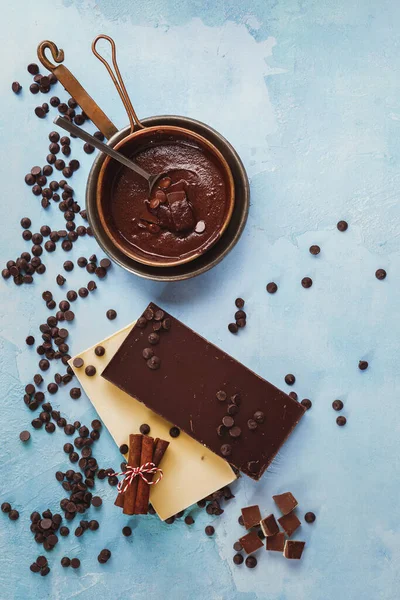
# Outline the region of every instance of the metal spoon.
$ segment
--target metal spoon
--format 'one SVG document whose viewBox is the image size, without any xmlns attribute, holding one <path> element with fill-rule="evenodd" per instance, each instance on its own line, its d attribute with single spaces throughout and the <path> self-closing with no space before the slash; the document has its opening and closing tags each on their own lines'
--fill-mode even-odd
<svg viewBox="0 0 400 600">
<path fill-rule="evenodd" d="M 62 117 L 58 116 L 52 121 L 60 127 L 79 138 L 97 148 L 97 149 L 111 157 L 141 176 L 146 179 L 149 185 L 150 195 L 155 184 L 166 173 L 163 173 L 152 175 L 123 155 L 91 135 L 81 128 L 70 122 Z"/>
</svg>

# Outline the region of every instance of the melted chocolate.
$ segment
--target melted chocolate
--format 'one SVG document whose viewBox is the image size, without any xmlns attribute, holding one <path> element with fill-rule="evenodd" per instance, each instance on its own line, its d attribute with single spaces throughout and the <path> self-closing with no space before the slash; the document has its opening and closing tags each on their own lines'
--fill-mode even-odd
<svg viewBox="0 0 400 600">
<path fill-rule="evenodd" d="M 215 241 L 217 232 L 222 228 L 226 211 L 226 186 L 224 177 L 217 163 L 198 146 L 183 141 L 146 146 L 130 158 L 150 173 L 166 173 L 168 177 L 153 192 L 150 199 L 147 181 L 126 167 L 122 167 L 115 176 L 107 214 L 108 224 L 124 243 L 146 255 L 153 260 L 172 259 L 182 259 L 198 250 L 202 253 Z M 157 190 L 161 203 L 154 200 Z"/>
</svg>

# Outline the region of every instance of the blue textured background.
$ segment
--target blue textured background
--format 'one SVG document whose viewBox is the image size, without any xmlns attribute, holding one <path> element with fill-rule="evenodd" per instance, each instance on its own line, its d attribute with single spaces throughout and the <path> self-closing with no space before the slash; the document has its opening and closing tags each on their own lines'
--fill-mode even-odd
<svg viewBox="0 0 400 600">
<path fill-rule="evenodd" d="M 48 271 L 29 288 L 1 281 L 1 340 L 0 497 L 19 508 L 22 518 L 14 524 L 0 514 L 0 599 L 151 599 L 392 600 L 399 598 L 400 574 L 399 513 L 399 370 L 400 212 L 398 196 L 400 150 L 399 27 L 400 9 L 392 0 L 297 0 L 232 2 L 93 0 L 18 0 L 2 4 L 1 153 L 2 176 L 1 253 L 3 263 L 31 247 L 21 239 L 20 217 L 31 216 L 35 231 L 45 222 L 60 229 L 64 220 L 54 205 L 45 212 L 22 180 L 33 164 L 45 164 L 51 120 L 38 120 L 32 112 L 39 99 L 30 94 L 26 64 L 35 60 L 36 43 L 48 37 L 65 50 L 65 62 L 117 125 L 125 125 L 127 118 L 102 65 L 91 55 L 90 42 L 97 33 L 108 33 L 116 39 L 121 68 L 139 116 L 173 112 L 204 120 L 222 132 L 239 150 L 251 179 L 252 203 L 248 224 L 239 245 L 218 267 L 194 281 L 164 285 L 143 281 L 115 267 L 93 296 L 75 303 L 76 320 L 70 328 L 73 354 L 133 320 L 150 299 L 156 301 L 284 390 L 284 374 L 292 371 L 298 378 L 294 389 L 314 405 L 260 484 L 242 478 L 223 516 L 215 519 L 216 537 L 206 538 L 203 527 L 214 520 L 195 511 L 196 524 L 190 528 L 180 521 L 169 527 L 154 518 L 125 519 L 112 505 L 114 490 L 102 482 L 96 488 L 105 500 L 100 512 L 90 509 L 91 519 L 100 514 L 100 531 L 61 540 L 49 557 L 52 572 L 46 579 L 29 572 L 29 564 L 42 552 L 29 531 L 29 515 L 33 510 L 56 509 L 63 492 L 53 473 L 67 468 L 63 432 L 33 431 L 30 444 L 22 445 L 17 436 L 33 418 L 22 402 L 23 387 L 37 370 L 37 355 L 23 342 L 49 314 L 40 296 L 43 289 L 52 289 L 58 301 L 63 297 L 54 280 L 61 261 L 71 258 L 60 250 L 45 257 Z M 311 527 L 304 523 L 296 538 L 308 541 L 302 562 L 294 564 L 262 550 L 255 571 L 232 565 L 232 544 L 241 532 L 237 519 L 241 506 L 258 501 L 263 511 L 273 510 L 271 494 L 291 490 L 300 501 L 300 514 L 313 509 L 318 519 Z M 73 402 L 64 388 L 51 402 L 72 420 L 90 421 L 95 415 L 87 398 Z M 83 165 L 71 182 L 81 203 L 92 158 L 83 154 L 80 143 L 73 141 L 74 154 Z M 238 294 L 245 298 L 249 326 L 235 338 L 227 330 Z M 94 452 L 100 464 L 117 466 L 121 457 L 106 431 Z M 345 402 L 346 427 L 338 428 L 331 402 L 338 397 Z M 72 258 L 98 251 L 94 239 L 80 238 Z M 69 289 L 88 283 L 87 272 L 77 268 L 67 276 Z M 80 572 L 61 568 L 59 561 L 64 554 L 81 558 Z M 114 552 L 108 565 L 99 565 L 95 557 L 103 546 Z M 269 296 L 264 285 L 273 279 L 280 285 L 277 295 Z M 314 279 L 313 288 L 304 291 L 299 282 L 306 274 Z M 25 88 L 18 98 L 9 88 L 16 78 Z M 121 527 L 132 521 L 134 536 L 123 539 Z M 378 281 L 373 274 L 381 266 L 389 272 L 386 281 Z M 309 255 L 308 246 L 317 243 L 323 248 L 318 258 Z M 118 310 L 118 319 L 112 323 L 105 318 L 106 308 Z M 335 222 L 349 220 L 349 231 L 339 234 Z M 368 359 L 371 368 L 362 373 L 357 367 L 359 359 Z"/>
</svg>

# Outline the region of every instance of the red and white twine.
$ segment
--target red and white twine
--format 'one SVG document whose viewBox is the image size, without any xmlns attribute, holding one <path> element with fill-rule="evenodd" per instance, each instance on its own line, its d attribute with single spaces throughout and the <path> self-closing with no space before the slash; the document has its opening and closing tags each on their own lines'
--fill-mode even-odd
<svg viewBox="0 0 400 600">
<path fill-rule="evenodd" d="M 128 465 L 125 471 L 117 473 L 112 473 L 111 476 L 124 476 L 124 479 L 119 482 L 117 487 L 118 493 L 124 493 L 128 487 L 134 480 L 138 475 L 149 485 L 154 485 L 158 483 L 163 478 L 163 473 L 162 469 L 156 467 L 154 463 L 148 462 L 138 467 L 132 467 Z M 153 481 L 148 480 L 145 475 L 148 474 L 154 475 L 152 474 L 159 473 L 159 475 L 157 479 Z"/>
</svg>

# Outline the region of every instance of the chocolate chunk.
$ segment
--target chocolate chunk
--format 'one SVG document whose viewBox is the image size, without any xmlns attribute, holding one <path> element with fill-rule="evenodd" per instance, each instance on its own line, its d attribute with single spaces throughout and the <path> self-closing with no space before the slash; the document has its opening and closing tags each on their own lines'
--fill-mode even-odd
<svg viewBox="0 0 400 600">
<path fill-rule="evenodd" d="M 301 524 L 300 520 L 298 518 L 294 512 L 289 513 L 284 515 L 278 519 L 279 523 L 284 530 L 287 536 L 291 537 Z"/>
<path fill-rule="evenodd" d="M 251 555 L 246 558 L 245 563 L 246 567 L 251 568 L 255 568 L 257 565 L 257 558 L 252 555 Z"/>
<path fill-rule="evenodd" d="M 342 232 L 346 231 L 348 228 L 348 224 L 347 222 L 342 220 L 337 223 L 337 229 Z"/>
<path fill-rule="evenodd" d="M 312 245 L 309 249 L 310 253 L 315 256 L 317 256 L 320 252 L 320 247 L 317 245 Z"/>
<path fill-rule="evenodd" d="M 285 543 L 285 534 L 281 532 L 279 532 L 272 536 L 268 536 L 266 539 L 266 550 L 269 551 L 276 551 L 283 552 L 284 547 Z"/>
<path fill-rule="evenodd" d="M 267 284 L 266 289 L 268 293 L 272 294 L 276 293 L 276 292 L 278 288 L 277 284 L 275 282 L 271 282 Z"/>
<path fill-rule="evenodd" d="M 335 411 L 339 411 L 343 409 L 344 405 L 342 401 L 340 400 L 334 400 L 332 404 L 332 406 Z"/>
<path fill-rule="evenodd" d="M 300 559 L 304 550 L 305 542 L 300 541 L 296 541 L 286 540 L 284 548 L 283 555 L 288 559 Z"/>
<path fill-rule="evenodd" d="M 239 541 L 247 555 L 253 553 L 264 545 L 258 536 L 256 531 L 254 530 L 239 539 Z"/>
<path fill-rule="evenodd" d="M 251 505 L 253 506 L 246 507 L 241 509 L 242 516 L 243 520 L 243 524 L 246 529 L 250 529 L 261 522 L 261 515 L 260 510 L 258 505 Z"/>
<path fill-rule="evenodd" d="M 297 500 L 295 498 L 291 492 L 287 492 L 279 495 L 272 496 L 274 501 L 283 515 L 286 515 L 295 509 L 298 504 Z"/>
<path fill-rule="evenodd" d="M 109 309 L 108 311 L 107 309 L 106 315 L 109 320 L 114 320 L 117 316 L 117 312 L 113 309 Z"/>
<path fill-rule="evenodd" d="M 342 426 L 344 426 L 347 422 L 347 421 L 346 417 L 342 416 L 338 416 L 336 420 L 337 425 Z"/>
<path fill-rule="evenodd" d="M 260 524 L 262 531 L 266 537 L 271 536 L 273 536 L 279 533 L 279 527 L 273 514 L 270 514 L 265 518 L 260 521 Z"/>
<path fill-rule="evenodd" d="M 174 191 L 176 192 L 167 193 L 167 200 L 171 213 L 174 229 L 177 232 L 181 232 L 193 230 L 195 223 L 195 218 L 191 207 L 187 199 L 186 192 L 184 191 Z"/>
<path fill-rule="evenodd" d="M 375 273 L 376 278 L 379 280 L 383 280 L 385 279 L 387 274 L 385 270 L 383 269 L 378 269 Z"/>
<path fill-rule="evenodd" d="M 307 512 L 304 517 L 304 518 L 307 523 L 313 523 L 316 519 L 316 517 L 314 513 L 312 512 Z"/>
<path fill-rule="evenodd" d="M 366 370 L 368 367 L 368 362 L 363 360 L 360 360 L 358 366 L 359 369 L 362 370 Z"/>
</svg>

